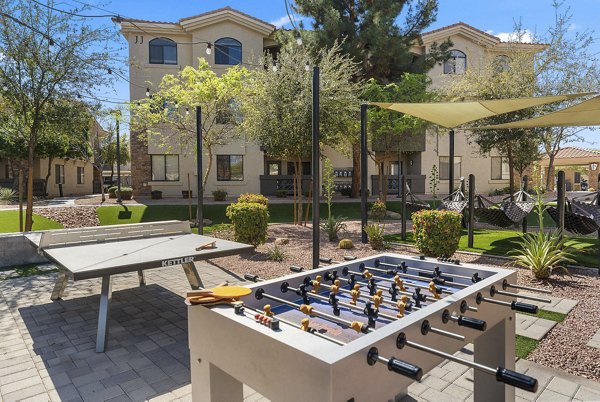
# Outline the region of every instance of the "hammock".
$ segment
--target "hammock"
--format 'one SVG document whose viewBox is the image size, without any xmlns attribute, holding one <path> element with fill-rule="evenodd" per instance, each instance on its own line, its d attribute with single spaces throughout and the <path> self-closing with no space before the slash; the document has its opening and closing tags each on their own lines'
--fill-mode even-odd
<svg viewBox="0 0 600 402">
<path fill-rule="evenodd" d="M 590 234 L 600 229 L 600 214 L 597 206 L 576 201 L 570 202 L 566 199 L 564 223 L 564 229 L 574 234 L 586 235 Z M 558 225 L 559 223 L 557 207 L 551 206 L 546 209 L 550 216 Z M 593 214 L 589 212 L 593 210 Z"/>
<path fill-rule="evenodd" d="M 426 202 L 417 197 L 418 196 L 413 195 L 408 184 L 406 184 L 406 194 L 407 198 L 406 203 L 406 209 L 408 213 L 408 220 L 412 215 L 412 214 L 421 210 L 428 210 L 432 207 Z"/>
<path fill-rule="evenodd" d="M 468 203 L 464 194 L 459 186 L 457 190 L 446 197 L 442 200 L 442 204 L 437 209 L 444 210 L 454 211 L 462 214 L 465 208 L 467 207 Z"/>
<path fill-rule="evenodd" d="M 514 201 L 509 200 L 510 196 L 503 199 L 501 203 L 495 203 L 482 195 L 476 196 L 477 204 L 474 209 L 475 216 L 479 221 L 483 221 L 492 225 L 505 228 L 513 225 L 521 221 L 528 216 L 535 204 L 530 201 L 524 201 L 525 197 L 530 198 L 529 194 L 521 190 L 513 195 Z"/>
</svg>

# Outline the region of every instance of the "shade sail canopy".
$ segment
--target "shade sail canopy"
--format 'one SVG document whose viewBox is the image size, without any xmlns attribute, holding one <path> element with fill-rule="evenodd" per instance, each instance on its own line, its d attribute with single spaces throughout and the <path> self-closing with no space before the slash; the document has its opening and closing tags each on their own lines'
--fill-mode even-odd
<svg viewBox="0 0 600 402">
<path fill-rule="evenodd" d="M 537 117 L 513 122 L 495 125 L 479 127 L 474 129 L 499 129 L 549 127 L 592 126 L 600 125 L 600 95 L 590 99 L 569 107 Z"/>
<path fill-rule="evenodd" d="M 374 105 L 387 109 L 411 115 L 433 123 L 446 128 L 454 128 L 469 122 L 531 107 L 575 98 L 587 95 L 590 93 L 580 93 L 576 94 L 571 94 L 552 96 L 506 99 L 460 102 L 418 103 L 371 103 Z"/>
</svg>

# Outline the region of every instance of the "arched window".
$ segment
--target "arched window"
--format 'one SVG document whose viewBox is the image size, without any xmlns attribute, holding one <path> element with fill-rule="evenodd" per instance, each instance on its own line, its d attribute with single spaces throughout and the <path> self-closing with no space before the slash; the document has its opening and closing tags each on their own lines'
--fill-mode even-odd
<svg viewBox="0 0 600 402">
<path fill-rule="evenodd" d="M 467 64 L 467 58 L 465 53 L 459 50 L 454 49 L 450 51 L 450 58 L 444 63 L 443 70 L 443 74 L 463 74 L 466 70 Z"/>
<path fill-rule="evenodd" d="M 149 41 L 149 54 L 150 64 L 166 64 L 177 65 L 177 44 L 172 40 L 165 38 L 157 38 Z"/>
<path fill-rule="evenodd" d="M 215 41 L 215 64 L 232 65 L 236 65 L 241 64 L 242 60 L 242 44 L 238 40 L 231 38 L 222 38 Z"/>
</svg>

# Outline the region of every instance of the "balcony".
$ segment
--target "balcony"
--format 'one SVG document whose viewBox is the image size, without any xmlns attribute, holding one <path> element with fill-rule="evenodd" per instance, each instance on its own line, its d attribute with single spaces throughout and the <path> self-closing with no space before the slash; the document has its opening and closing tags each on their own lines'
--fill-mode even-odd
<svg viewBox="0 0 600 402">
<path fill-rule="evenodd" d="M 426 175 L 406 175 L 406 179 L 412 193 L 419 194 L 425 193 L 425 183 Z M 387 194 L 398 194 L 399 184 L 397 176 L 383 176 L 384 180 L 384 188 L 387 181 Z M 372 193 L 377 195 L 379 191 L 379 175 L 371 175 Z"/>
</svg>

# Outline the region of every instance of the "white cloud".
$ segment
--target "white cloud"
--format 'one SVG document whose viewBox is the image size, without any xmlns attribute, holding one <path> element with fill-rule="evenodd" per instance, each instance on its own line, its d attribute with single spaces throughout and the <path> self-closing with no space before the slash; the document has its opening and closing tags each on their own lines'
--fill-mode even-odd
<svg viewBox="0 0 600 402">
<path fill-rule="evenodd" d="M 569 27 L 568 26 L 568 31 L 572 31 L 577 30 L 581 28 L 581 26 L 574 23 L 571 23 Z"/>
<path fill-rule="evenodd" d="M 276 26 L 277 28 L 281 28 L 285 26 L 291 26 L 290 20 L 288 16 L 286 15 L 281 17 L 270 22 L 271 24 Z M 292 15 L 293 20 L 296 25 L 302 21 L 307 21 L 309 17 L 304 17 L 296 15 Z"/>
<path fill-rule="evenodd" d="M 494 36 L 498 37 L 502 42 L 513 42 L 518 40 L 517 35 L 513 32 L 501 32 L 494 35 Z M 519 42 L 524 43 L 532 43 L 533 41 L 533 34 L 532 32 L 528 30 L 524 30 L 524 31 L 521 38 L 520 38 Z"/>
</svg>

